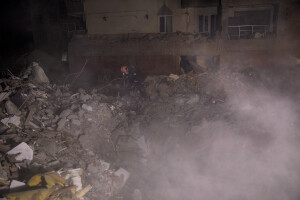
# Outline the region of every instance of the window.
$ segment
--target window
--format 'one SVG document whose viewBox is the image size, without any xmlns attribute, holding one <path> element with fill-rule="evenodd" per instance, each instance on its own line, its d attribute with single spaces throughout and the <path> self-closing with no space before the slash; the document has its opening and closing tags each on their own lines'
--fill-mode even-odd
<svg viewBox="0 0 300 200">
<path fill-rule="evenodd" d="M 160 33 L 161 32 L 171 32 L 173 31 L 172 26 L 172 16 L 168 16 L 166 15 L 164 16 L 159 16 Z"/>
<path fill-rule="evenodd" d="M 198 24 L 198 29 L 199 33 L 207 33 L 211 35 L 214 35 L 216 31 L 216 19 L 217 19 L 216 15 L 200 15 L 198 19 L 199 23 Z"/>
</svg>

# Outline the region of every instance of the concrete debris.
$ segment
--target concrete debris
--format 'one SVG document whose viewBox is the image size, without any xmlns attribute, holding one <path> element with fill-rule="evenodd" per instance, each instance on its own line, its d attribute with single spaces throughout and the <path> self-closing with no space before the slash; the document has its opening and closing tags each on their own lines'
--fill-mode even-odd
<svg viewBox="0 0 300 200">
<path fill-rule="evenodd" d="M 4 92 L 0 93 L 0 101 L 1 103 L 4 99 L 5 100 L 10 96 L 11 92 Z"/>
<path fill-rule="evenodd" d="M 24 142 L 21 143 L 6 153 L 9 155 L 16 155 L 15 159 L 18 161 L 29 160 L 31 161 L 33 158 L 33 150 Z"/>
<path fill-rule="evenodd" d="M 81 89 L 76 93 L 72 92 L 68 85 L 60 85 L 50 84 L 49 80 L 43 70 L 38 63 L 34 63 L 27 68 L 20 78 L 3 80 L 3 84 L 9 92 L 0 92 L 0 100 L 3 105 L 0 109 L 1 126 L 3 134 L 0 138 L 0 183 L 8 188 L 12 180 L 17 180 L 21 177 L 27 177 L 38 171 L 54 171 L 63 168 L 65 173 L 61 175 L 66 178 L 66 185 L 62 184 L 57 176 L 47 174 L 37 175 L 31 180 L 24 180 L 32 185 L 40 185 L 40 179 L 44 177 L 49 185 L 49 189 L 35 189 L 28 193 L 10 193 L 5 196 L 9 199 L 22 198 L 32 199 L 32 195 L 38 195 L 46 196 L 53 192 L 52 185 L 65 185 L 61 188 L 55 189 L 55 193 L 64 190 L 72 193 L 68 188 L 73 188 L 75 196 L 82 200 L 86 195 L 90 199 L 94 197 L 107 200 L 117 194 L 128 178 L 129 173 L 121 169 L 115 174 L 114 170 L 110 168 L 110 163 L 102 160 L 108 149 L 113 152 L 114 134 L 127 120 L 127 113 L 134 111 L 131 105 L 135 104 L 133 99 L 120 99 L 102 94 L 95 90 L 90 91 Z M 17 182 L 12 182 L 12 187 L 18 187 Z M 17 102 L 12 100 L 18 94 Z M 82 169 L 87 169 L 86 175 Z"/>
<path fill-rule="evenodd" d="M 22 187 L 26 185 L 25 183 L 15 180 L 12 180 L 10 185 L 10 189 L 14 189 Z"/>
<path fill-rule="evenodd" d="M 34 62 L 32 63 L 33 71 L 33 80 L 37 82 L 38 83 L 48 83 L 50 82 L 44 71 L 42 67 L 40 67 L 38 63 Z"/>
<path fill-rule="evenodd" d="M 181 130 L 180 121 L 184 116 L 193 117 L 199 113 L 197 107 L 204 104 L 211 97 L 206 97 L 204 87 L 209 77 L 205 74 L 190 74 L 162 76 L 148 76 L 145 81 L 145 87 L 148 98 L 143 98 L 129 94 L 120 97 L 105 95 L 99 90 L 80 89 L 76 91 L 71 90 L 69 85 L 61 85 L 51 84 L 45 73 L 38 63 L 34 63 L 17 79 L 2 80 L 6 88 L 10 88 L 9 92 L 0 92 L 0 100 L 2 104 L 0 108 L 1 129 L 2 133 L 0 137 L 0 183 L 4 185 L 9 189 L 9 183 L 13 180 L 20 180 L 31 185 L 41 186 L 41 179 L 47 179 L 48 188 L 42 188 L 32 189 L 31 193 L 21 193 L 31 199 L 33 195 L 49 195 L 53 192 L 60 194 L 74 194 L 74 198 L 101 199 L 106 200 L 120 198 L 122 192 L 128 188 L 124 185 L 135 177 L 132 170 L 151 162 L 149 158 L 155 150 L 150 133 L 143 129 L 152 118 L 167 124 L 166 129 Z M 140 200 L 146 195 L 141 188 L 134 188 L 126 194 L 130 198 Z M 47 173 L 43 174 L 34 174 L 38 171 L 51 172 L 61 169 L 60 176 Z M 19 193 L 11 193 L 7 195 L 8 199 L 21 198 Z M 20 105 L 12 97 L 19 93 L 23 100 Z M 217 95 L 213 95 L 220 99 L 225 99 Z M 169 112 L 173 112 L 169 116 L 165 114 Z M 32 179 L 25 179 L 32 175 Z M 194 38 L 184 37 L 189 40 Z"/>
<path fill-rule="evenodd" d="M 187 43 L 189 44 L 193 42 L 197 42 L 201 43 L 204 41 L 209 40 L 207 36 L 203 36 L 199 33 L 193 34 L 195 33 L 186 33 L 178 31 L 175 32 L 166 34 L 149 33 L 137 34 L 139 33 L 129 34 L 128 35 L 125 39 L 123 36 L 121 40 L 122 42 L 141 41 L 162 42 L 178 42 L 178 41 Z M 116 42 L 120 42 L 120 38 L 114 36 L 107 35 L 102 37 L 108 42 L 114 43 Z"/>
<path fill-rule="evenodd" d="M 174 74 L 170 74 L 168 78 L 169 78 L 169 80 L 175 81 L 179 79 L 180 77 L 178 75 Z"/>
<path fill-rule="evenodd" d="M 82 182 L 81 177 L 83 173 L 83 169 L 79 168 L 77 169 L 70 169 L 67 171 L 67 175 L 65 177 L 66 180 L 71 179 L 72 184 L 75 186 L 76 186 L 76 190 L 77 192 L 81 190 L 82 190 Z"/>
<path fill-rule="evenodd" d="M 124 169 L 122 168 L 119 169 L 113 174 L 118 177 L 119 177 L 119 179 L 117 183 L 118 184 L 120 184 L 119 187 L 123 187 L 128 179 L 130 175 L 130 173 Z"/>
<path fill-rule="evenodd" d="M 110 170 L 109 169 L 110 165 L 111 164 L 102 160 L 100 160 L 100 163 L 104 171 Z"/>
<path fill-rule="evenodd" d="M 7 126 L 10 127 L 10 124 L 12 124 L 16 126 L 17 127 L 19 127 L 21 123 L 20 121 L 20 117 L 16 116 L 11 116 L 13 117 L 8 117 L 1 120 L 2 123 Z"/>
<path fill-rule="evenodd" d="M 58 152 L 57 149 L 58 148 L 55 141 L 49 139 L 43 138 L 39 138 L 36 145 L 38 150 L 42 152 L 40 153 L 47 153 L 45 154 L 52 156 L 56 156 L 54 155 Z"/>
<path fill-rule="evenodd" d="M 81 101 L 86 102 L 88 101 L 86 100 L 90 100 L 92 98 L 91 95 L 87 94 L 80 94 L 80 97 Z"/>
<path fill-rule="evenodd" d="M 65 118 L 71 114 L 72 110 L 71 109 L 67 109 L 62 112 L 61 113 L 59 116 L 61 118 Z"/>
<path fill-rule="evenodd" d="M 9 178 L 8 177 L 8 176 L 6 171 L 4 170 L 2 169 L 4 168 L 0 168 L 0 181 L 1 183 Z"/>
<path fill-rule="evenodd" d="M 151 151 L 150 150 L 150 145 L 148 141 L 146 140 L 144 135 L 140 137 L 137 141 L 138 146 L 140 147 L 145 158 L 146 157 L 150 154 Z"/>
<path fill-rule="evenodd" d="M 57 129 L 55 130 L 60 131 L 64 128 L 64 127 L 67 122 L 67 119 L 63 118 L 62 120 L 61 118 L 57 125 Z"/>
<path fill-rule="evenodd" d="M 153 100 L 160 98 L 166 98 L 171 97 L 175 95 L 182 94 L 192 94 L 204 92 L 203 91 L 206 84 L 208 78 L 207 74 L 184 74 L 180 76 L 171 74 L 168 76 L 148 76 L 145 80 L 145 82 L 147 86 L 146 91 L 148 96 Z"/>
<path fill-rule="evenodd" d="M 70 186 L 68 182 L 57 173 L 53 172 L 43 174 L 37 174 L 32 177 L 28 180 L 26 188 L 22 189 L 20 187 L 16 187 L 17 191 L 12 190 L 8 193 L 4 193 L 4 196 L 9 200 L 30 200 L 28 199 L 46 200 L 51 194 L 53 198 L 58 195 L 63 199 L 70 199 L 70 195 L 73 196 L 77 195 L 76 190 L 76 186 L 72 185 Z M 89 184 L 84 190 L 79 191 L 78 195 L 81 199 L 91 188 Z M 23 184 L 19 182 L 15 182 L 13 185 L 18 186 Z"/>
<path fill-rule="evenodd" d="M 85 104 L 83 104 L 82 107 L 84 110 L 91 112 L 93 111 L 93 108 L 92 107 Z"/>
</svg>

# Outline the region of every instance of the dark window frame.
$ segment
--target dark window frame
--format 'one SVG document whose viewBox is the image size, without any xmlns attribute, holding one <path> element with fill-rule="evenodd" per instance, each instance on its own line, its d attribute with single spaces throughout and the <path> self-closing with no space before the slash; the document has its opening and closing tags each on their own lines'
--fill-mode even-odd
<svg viewBox="0 0 300 200">
<path fill-rule="evenodd" d="M 159 22 L 159 32 L 164 33 L 168 33 L 173 32 L 173 15 L 160 15 L 158 16 Z"/>
<path fill-rule="evenodd" d="M 197 26 L 198 24 L 198 30 L 196 30 L 200 33 L 204 33 L 214 35 L 216 31 L 217 21 L 217 14 L 201 14 L 199 15 L 198 16 L 198 21 Z"/>
</svg>

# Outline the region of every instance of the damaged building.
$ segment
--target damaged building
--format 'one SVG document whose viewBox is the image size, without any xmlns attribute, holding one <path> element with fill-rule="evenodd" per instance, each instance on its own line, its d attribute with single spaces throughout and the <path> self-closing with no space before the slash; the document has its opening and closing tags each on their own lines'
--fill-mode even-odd
<svg viewBox="0 0 300 200">
<path fill-rule="evenodd" d="M 0 63 L 1 67 L 0 80 L 0 200 L 171 200 L 194 199 L 215 200 L 300 200 L 300 172 L 300 107 L 298 102 L 300 97 L 300 2 L 295 0 L 70 0 L 10 0 L 2 3 L 0 20 L 3 28 L 0 32 L 1 46 Z"/>
<path fill-rule="evenodd" d="M 75 37 L 69 44 L 69 54 L 70 68 L 73 73 L 80 70 L 86 59 L 90 59 L 87 68 L 93 69 L 90 73 L 95 78 L 103 76 L 116 76 L 121 65 L 137 65 L 145 74 L 158 74 L 179 73 L 182 67 L 199 71 L 217 68 L 221 62 L 227 65 L 233 65 L 229 62 L 233 59 L 235 63 L 241 62 L 251 65 L 269 65 L 271 61 L 263 59 L 266 55 L 275 57 L 287 51 L 294 53 L 297 46 L 299 39 L 294 37 L 295 43 L 290 43 L 290 35 L 285 31 L 289 29 L 292 34 L 297 32 L 297 28 L 292 23 L 298 21 L 298 14 L 295 10 L 298 4 L 291 1 L 192 1 L 185 0 L 179 1 L 131 1 L 127 2 L 112 1 L 104 6 L 98 1 L 89 0 L 84 2 L 86 24 L 88 35 Z M 242 59 L 243 55 L 247 55 L 248 60 Z"/>
</svg>

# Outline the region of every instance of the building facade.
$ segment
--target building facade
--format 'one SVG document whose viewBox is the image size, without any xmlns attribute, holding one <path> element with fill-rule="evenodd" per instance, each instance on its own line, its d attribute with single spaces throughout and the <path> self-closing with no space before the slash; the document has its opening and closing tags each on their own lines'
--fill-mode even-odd
<svg viewBox="0 0 300 200">
<path fill-rule="evenodd" d="M 105 2 L 97 0 L 85 0 L 84 6 L 87 28 L 89 34 L 116 34 L 139 33 L 154 33 L 177 32 L 177 31 L 184 32 L 197 33 L 199 32 L 208 33 L 215 30 L 216 25 L 217 5 L 218 5 L 217 1 L 212 4 L 205 4 L 193 5 L 187 1 L 175 0 L 146 0 L 142 1 L 136 0 L 129 0 L 123 1 L 117 0 L 113 0 Z"/>
<path fill-rule="evenodd" d="M 223 66 L 252 66 L 259 67 L 273 64 L 276 57 L 285 55 L 294 57 L 299 51 L 299 39 L 298 34 L 300 30 L 299 2 L 295 0 L 142 0 L 112 0 L 104 2 L 103 0 L 84 0 L 84 11 L 87 31 L 87 35 L 79 38 L 74 38 L 69 45 L 70 68 L 75 72 L 80 70 L 86 59 L 90 59 L 87 68 L 91 68 L 91 74 L 108 74 L 113 73 L 118 74 L 120 65 L 129 64 L 138 66 L 146 74 L 156 74 L 179 73 L 183 59 L 189 59 L 190 63 L 206 69 L 212 67 L 219 63 Z"/>
</svg>

